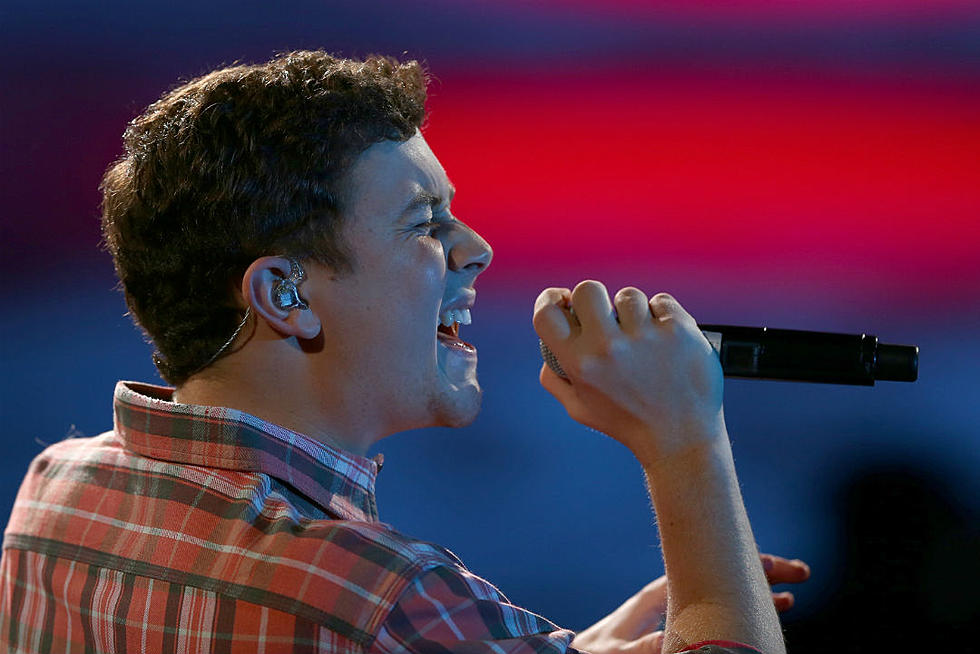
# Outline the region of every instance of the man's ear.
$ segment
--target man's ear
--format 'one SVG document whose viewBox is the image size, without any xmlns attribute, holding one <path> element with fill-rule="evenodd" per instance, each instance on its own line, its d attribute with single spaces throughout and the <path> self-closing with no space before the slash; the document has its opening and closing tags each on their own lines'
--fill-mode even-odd
<svg viewBox="0 0 980 654">
<path fill-rule="evenodd" d="M 277 287 L 285 282 L 294 284 L 301 300 L 308 305 L 301 287 L 305 277 L 296 278 L 290 259 L 277 256 L 266 256 L 255 260 L 244 273 L 242 284 L 242 296 L 251 307 L 256 316 L 264 320 L 279 333 L 307 340 L 315 338 L 321 332 L 321 321 L 313 308 L 281 308 L 276 301 Z"/>
</svg>

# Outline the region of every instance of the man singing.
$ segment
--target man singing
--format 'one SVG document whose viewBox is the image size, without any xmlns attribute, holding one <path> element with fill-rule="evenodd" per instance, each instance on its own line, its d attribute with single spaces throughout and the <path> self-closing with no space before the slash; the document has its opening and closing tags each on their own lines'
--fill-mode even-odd
<svg viewBox="0 0 980 654">
<path fill-rule="evenodd" d="M 469 425 L 480 409 L 476 348 L 459 338 L 475 300 L 474 282 L 492 261 L 491 246 L 451 212 L 454 188 L 421 133 L 427 82 L 420 65 L 376 57 L 356 62 L 317 52 L 292 52 L 264 64 L 220 69 L 166 93 L 127 127 L 124 156 L 109 167 L 103 182 L 103 230 L 131 313 L 155 345 L 154 362 L 172 388 L 120 381 L 114 393 L 114 430 L 93 438 L 67 440 L 45 449 L 31 464 L 5 533 L 0 585 L 0 642 L 16 652 L 575 652 L 781 652 L 783 646 L 776 610 L 790 605 L 792 596 L 770 593 L 768 583 L 802 581 L 809 572 L 801 562 L 758 554 L 740 496 L 723 417 L 721 366 L 693 320 L 673 298 L 624 288 L 611 299 L 602 284 L 586 280 L 573 289 L 545 289 L 537 299 L 532 323 L 569 375 L 565 381 L 543 365 L 540 381 L 578 421 L 616 438 L 632 451 L 644 468 L 660 530 L 666 570 L 614 613 L 577 635 L 514 605 L 444 548 L 407 537 L 379 520 L 373 486 L 382 461 L 364 458 L 373 442 L 415 427 Z"/>
</svg>

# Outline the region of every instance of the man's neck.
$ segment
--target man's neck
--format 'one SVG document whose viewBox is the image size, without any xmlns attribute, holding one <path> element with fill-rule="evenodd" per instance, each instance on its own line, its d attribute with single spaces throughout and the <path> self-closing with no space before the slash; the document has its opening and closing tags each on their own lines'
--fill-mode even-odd
<svg viewBox="0 0 980 654">
<path fill-rule="evenodd" d="M 217 370 L 192 377 L 178 387 L 172 399 L 177 403 L 222 407 L 239 410 L 331 446 L 363 457 L 376 438 L 349 424 L 340 424 L 327 418 L 314 398 L 308 396 L 307 388 L 299 391 L 290 388 L 286 380 L 272 380 L 265 376 L 261 385 L 250 383 L 249 377 L 223 375 Z"/>
</svg>

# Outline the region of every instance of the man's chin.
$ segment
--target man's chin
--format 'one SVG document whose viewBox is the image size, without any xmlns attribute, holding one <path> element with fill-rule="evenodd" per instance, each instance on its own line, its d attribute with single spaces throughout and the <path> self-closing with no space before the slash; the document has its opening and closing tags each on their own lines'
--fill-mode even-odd
<svg viewBox="0 0 980 654">
<path fill-rule="evenodd" d="M 430 405 L 430 415 L 435 416 L 437 425 L 448 427 L 464 427 L 474 422 L 479 413 L 482 403 L 482 390 L 477 382 L 473 382 L 462 388 L 456 388 L 440 397 L 434 398 Z"/>
</svg>

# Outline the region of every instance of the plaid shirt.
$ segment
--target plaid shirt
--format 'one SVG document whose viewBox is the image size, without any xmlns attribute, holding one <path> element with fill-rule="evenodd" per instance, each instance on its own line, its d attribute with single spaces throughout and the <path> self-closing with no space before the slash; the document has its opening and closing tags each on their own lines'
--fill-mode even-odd
<svg viewBox="0 0 980 654">
<path fill-rule="evenodd" d="M 69 439 L 49 447 L 32 462 L 5 532 L 0 573 L 0 645 L 15 652 L 367 652 L 381 654 L 389 652 L 567 652 L 574 634 L 512 604 L 488 582 L 474 575 L 447 549 L 404 536 L 378 520 L 374 489 L 379 463 L 344 452 L 236 410 L 171 403 L 172 389 L 120 381 L 115 390 L 114 430 L 93 438 Z"/>
</svg>

